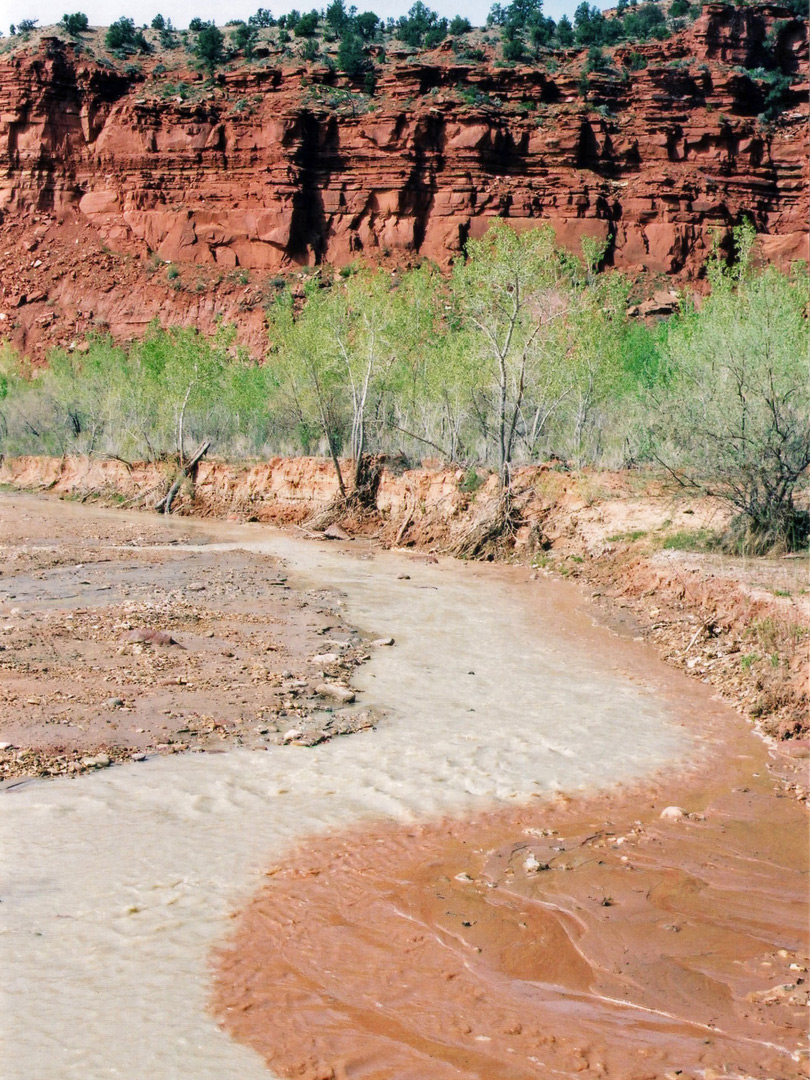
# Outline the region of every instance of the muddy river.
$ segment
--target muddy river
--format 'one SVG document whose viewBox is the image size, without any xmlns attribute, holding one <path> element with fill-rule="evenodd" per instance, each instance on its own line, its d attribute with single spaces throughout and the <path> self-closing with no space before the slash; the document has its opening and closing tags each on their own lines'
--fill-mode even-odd
<svg viewBox="0 0 810 1080">
<path fill-rule="evenodd" d="M 243 550 L 280 556 L 295 588 L 337 590 L 343 619 L 372 636 L 392 636 L 396 644 L 376 650 L 352 678 L 361 704 L 384 712 L 378 728 L 310 747 L 288 746 L 157 757 L 80 776 L 20 783 L 2 793 L 2 1017 L 8 1043 L 2 1070 L 7 1080 L 234 1078 L 257 1080 L 275 1075 L 372 1077 L 485 1076 L 608 1075 L 605 1055 L 548 1066 L 535 1049 L 494 1044 L 483 1065 L 476 1055 L 493 1037 L 469 1024 L 443 1056 L 440 1031 L 416 1042 L 351 1010 L 384 992 L 367 979 L 333 1035 L 306 1020 L 338 1008 L 334 986 L 351 986 L 363 936 L 317 938 L 321 926 L 347 925 L 346 912 L 324 915 L 324 900 L 354 896 L 364 925 L 390 917 L 359 901 L 365 879 L 370 896 L 395 865 L 402 878 L 402 903 L 423 930 L 435 916 L 413 899 L 426 866 L 442 865 L 441 875 L 456 891 L 478 881 L 481 896 L 505 884 L 496 865 L 482 885 L 487 859 L 514 861 L 510 837 L 526 828 L 541 846 L 520 853 L 520 866 L 536 880 L 558 854 L 544 829 L 574 806 L 602 797 L 662 809 L 656 784 L 693 798 L 707 772 L 729 754 L 760 769 L 765 754 L 735 714 L 657 661 L 644 645 L 597 625 L 580 594 L 563 582 L 529 581 L 529 571 L 425 561 L 354 545 L 319 544 L 261 527 L 205 526 L 213 542 L 201 545 L 186 524 L 176 524 L 182 551 L 216 553 L 223 561 Z M 536 908 L 521 930 L 559 956 L 568 973 L 548 971 L 534 980 L 516 960 L 511 965 L 514 986 L 542 986 L 546 1003 L 571 974 L 580 998 L 590 984 L 588 963 L 571 952 L 576 936 L 545 925 Z M 241 936 L 246 951 L 283 961 L 264 990 L 231 959 L 227 978 L 212 971 L 221 949 Z M 394 843 L 397 853 L 372 872 L 373 856 L 341 866 L 333 888 L 309 887 L 333 861 L 335 835 L 343 852 Z M 276 1016 L 262 1037 L 227 1020 L 229 1012 L 255 1010 L 257 994 Z M 401 980 L 404 959 L 392 928 L 392 956 L 376 940 L 366 965 Z M 432 984 L 435 1004 L 448 973 L 426 965 L 419 1008 L 445 1026 L 424 987 Z M 784 1038 L 785 1017 L 780 1018 L 783 1043 L 773 1051 L 786 1076 L 797 1075 L 797 1037 Z M 467 823 L 475 820 L 486 847 L 468 866 L 459 856 Z M 791 878 L 794 925 L 781 942 L 793 960 L 801 925 L 801 899 Z M 281 881 L 277 904 L 255 906 L 264 883 Z M 567 827 L 584 835 L 598 808 Z M 431 930 L 429 956 L 442 955 L 442 938 Z M 777 1036 L 761 1032 L 752 1038 L 756 1050 Z M 316 994 L 312 966 L 329 976 Z M 577 1013 L 573 997 L 557 994 L 570 1015 Z M 397 992 L 379 1010 L 397 1015 Z M 462 1012 L 476 1012 L 472 990 Z M 248 907 L 248 923 L 233 916 Z M 527 1022 L 511 1018 L 515 1034 Z"/>
</svg>

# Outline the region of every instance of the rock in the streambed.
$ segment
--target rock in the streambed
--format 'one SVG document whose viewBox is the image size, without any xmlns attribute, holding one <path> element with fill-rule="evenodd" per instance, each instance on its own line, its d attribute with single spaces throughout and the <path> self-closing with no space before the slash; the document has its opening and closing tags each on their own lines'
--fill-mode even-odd
<svg viewBox="0 0 810 1080">
<path fill-rule="evenodd" d="M 372 646 L 376 647 L 380 647 L 393 646 L 396 640 L 392 637 L 384 637 L 372 641 Z"/>
<path fill-rule="evenodd" d="M 316 693 L 322 696 L 327 697 L 345 704 L 349 704 L 355 701 L 356 697 L 355 692 L 348 687 L 335 683 L 324 683 L 316 686 Z"/>
<path fill-rule="evenodd" d="M 108 767 L 111 763 L 110 757 L 104 753 L 100 753 L 96 755 L 83 758 L 82 763 L 85 767 L 92 768 L 103 768 Z"/>
<path fill-rule="evenodd" d="M 124 703 L 123 699 L 116 697 L 113 697 L 106 699 L 105 704 L 108 708 L 115 708 L 115 709 L 123 707 Z"/>
<path fill-rule="evenodd" d="M 310 659 L 312 663 L 320 666 L 324 666 L 335 663 L 340 659 L 340 655 L 336 653 L 325 653 L 321 654 L 315 655 Z"/>
<path fill-rule="evenodd" d="M 406 573 L 401 573 L 397 575 L 397 580 L 410 580 L 410 575 Z"/>
<path fill-rule="evenodd" d="M 0 742 L 0 751 L 4 751 L 16 748 L 12 742 L 2 741 L 4 742 Z"/>
<path fill-rule="evenodd" d="M 660 819 L 667 821 L 678 821 L 688 818 L 688 814 L 683 808 L 673 805 L 667 807 L 660 812 Z"/>
<path fill-rule="evenodd" d="M 206 586 L 203 582 L 195 581 L 190 583 L 186 587 L 187 591 L 198 592 L 205 591 Z"/>
<path fill-rule="evenodd" d="M 333 540 L 350 540 L 351 536 L 337 523 L 333 523 L 326 528 L 323 534 L 325 538 Z"/>
<path fill-rule="evenodd" d="M 173 645 L 182 648 L 186 648 L 168 632 L 158 630 L 142 628 L 132 630 L 125 634 L 122 640 L 126 643 L 137 644 L 137 643 L 155 645 L 161 645 L 168 646 Z"/>
<path fill-rule="evenodd" d="M 282 735 L 282 742 L 286 744 L 294 742 L 302 738 L 303 732 L 297 729 L 290 729 Z"/>
</svg>

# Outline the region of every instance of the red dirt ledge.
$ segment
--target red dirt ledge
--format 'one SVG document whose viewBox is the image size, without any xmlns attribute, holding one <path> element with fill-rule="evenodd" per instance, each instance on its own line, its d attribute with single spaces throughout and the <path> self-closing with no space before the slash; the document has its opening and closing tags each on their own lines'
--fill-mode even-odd
<svg viewBox="0 0 810 1080">
<path fill-rule="evenodd" d="M 593 586 L 592 597 L 602 606 L 607 621 L 649 639 L 668 662 L 711 685 L 793 756 L 807 756 L 810 725 L 806 672 L 810 619 L 810 598 L 803 559 L 743 559 L 663 548 L 668 536 L 722 527 L 728 511 L 712 500 L 689 498 L 666 487 L 659 478 L 643 473 L 567 473 L 542 465 L 516 470 L 516 486 L 524 524 L 496 558 L 531 565 L 537 574 L 559 573 Z M 200 463 L 196 486 L 175 504 L 179 513 L 243 522 L 300 523 L 328 505 L 337 492 L 331 464 L 322 458 L 274 459 L 261 464 L 239 466 L 210 461 Z M 407 546 L 439 553 L 448 551 L 492 495 L 494 477 L 472 495 L 461 490 L 464 472 L 445 468 L 422 468 L 397 472 L 383 469 L 375 511 L 342 522 L 351 532 L 371 536 L 387 546 Z M 149 508 L 167 483 L 169 466 L 152 463 L 133 464 L 77 458 L 28 458 L 5 460 L 0 466 L 0 484 L 67 497 Z"/>
</svg>

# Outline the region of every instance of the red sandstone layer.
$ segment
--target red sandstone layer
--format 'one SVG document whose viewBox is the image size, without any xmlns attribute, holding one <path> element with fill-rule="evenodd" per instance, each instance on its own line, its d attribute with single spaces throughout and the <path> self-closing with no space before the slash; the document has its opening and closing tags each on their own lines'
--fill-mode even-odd
<svg viewBox="0 0 810 1080">
<path fill-rule="evenodd" d="M 558 70 L 462 62 L 448 51 L 385 64 L 374 100 L 357 103 L 330 71 L 316 66 L 246 65 L 222 72 L 213 86 L 173 98 L 145 61 L 142 75 L 107 69 L 54 38 L 43 40 L 41 52 L 8 56 L 0 62 L 0 153 L 6 164 L 0 179 L 2 310 L 15 341 L 26 347 L 78 340 L 90 329 L 110 327 L 118 336 L 138 335 L 153 318 L 210 329 L 219 315 L 238 321 L 242 340 L 263 351 L 263 307 L 272 297 L 274 272 L 320 262 L 342 265 L 358 257 L 396 261 L 427 257 L 445 265 L 495 217 L 508 217 L 519 228 L 550 222 L 560 242 L 578 252 L 583 235 L 608 240 L 608 262 L 628 273 L 695 281 L 716 236 L 749 216 L 760 234 L 763 255 L 782 264 L 808 254 L 807 25 L 776 5 L 736 8 L 713 3 L 690 29 L 663 43 L 616 48 L 616 72 L 631 52 L 643 54 L 647 67 L 619 75 L 591 73 L 586 97 L 579 86 L 584 52 L 564 54 Z M 765 84 L 755 73 L 768 34 L 794 86 L 778 122 L 761 123 Z M 165 277 L 165 260 L 189 269 L 171 284 Z M 461 87 L 483 94 L 483 104 L 466 104 Z"/>
</svg>

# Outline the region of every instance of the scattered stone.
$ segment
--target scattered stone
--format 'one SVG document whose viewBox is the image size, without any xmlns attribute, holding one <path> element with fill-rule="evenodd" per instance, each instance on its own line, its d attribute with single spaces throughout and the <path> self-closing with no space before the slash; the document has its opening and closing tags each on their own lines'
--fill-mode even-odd
<svg viewBox="0 0 810 1080">
<path fill-rule="evenodd" d="M 86 757 L 82 759 L 82 765 L 88 768 L 103 768 L 107 767 L 112 763 L 110 758 L 107 754 L 101 753 L 97 755 Z"/>
<path fill-rule="evenodd" d="M 401 573 L 397 575 L 397 580 L 410 580 L 410 575 L 406 573 Z"/>
<path fill-rule="evenodd" d="M 311 658 L 312 663 L 323 666 L 337 662 L 340 658 L 339 654 L 335 653 L 325 653 L 316 655 Z"/>
<path fill-rule="evenodd" d="M 524 871 L 528 873 L 534 873 L 549 869 L 548 864 L 542 863 L 531 853 L 525 860 L 523 864 Z"/>
<path fill-rule="evenodd" d="M 351 539 L 351 537 L 338 523 L 333 523 L 326 528 L 323 534 L 326 539 L 347 541 Z"/>
<path fill-rule="evenodd" d="M 393 646 L 396 640 L 392 637 L 384 637 L 372 641 L 372 646 L 376 647 L 380 647 Z"/>
<path fill-rule="evenodd" d="M 136 762 L 143 761 L 147 759 L 147 754 L 143 752 L 139 752 L 131 755 L 131 761 Z"/>
<path fill-rule="evenodd" d="M 290 729 L 282 735 L 282 742 L 286 744 L 301 738 L 303 733 L 297 729 Z"/>
<path fill-rule="evenodd" d="M 328 697 L 345 704 L 349 704 L 355 701 L 356 695 L 354 691 L 349 688 L 336 683 L 319 684 L 316 688 L 316 693 L 322 696 Z"/>
<path fill-rule="evenodd" d="M 688 817 L 688 815 L 686 811 L 680 807 L 672 805 L 665 808 L 660 814 L 660 819 L 668 821 L 678 821 Z"/>
<path fill-rule="evenodd" d="M 206 587 L 204 583 L 197 581 L 189 583 L 186 587 L 187 591 L 198 592 L 205 591 Z"/>
<path fill-rule="evenodd" d="M 15 748 L 13 743 L 4 741 L 5 742 L 0 742 L 0 751 L 4 751 L 9 750 Z"/>
<path fill-rule="evenodd" d="M 124 702 L 123 699 L 116 697 L 112 697 L 105 700 L 105 705 L 110 708 L 120 708 L 124 706 Z"/>
</svg>

